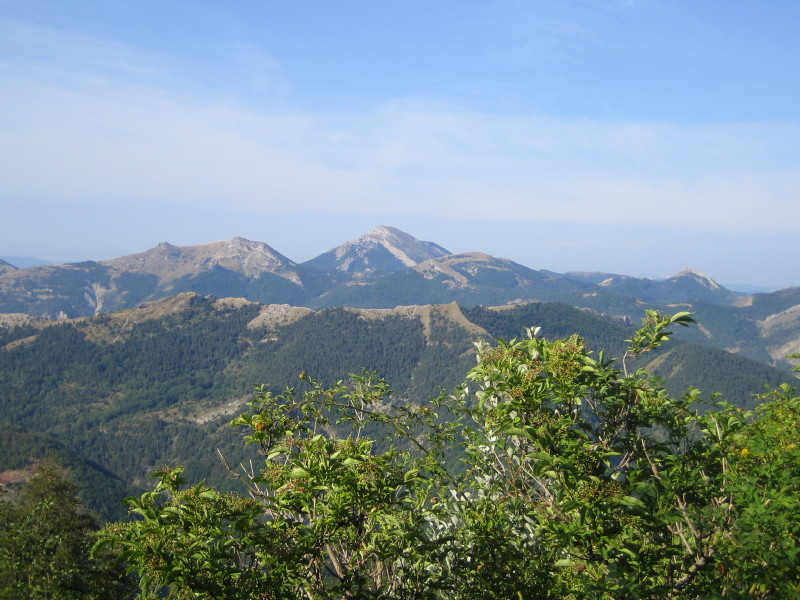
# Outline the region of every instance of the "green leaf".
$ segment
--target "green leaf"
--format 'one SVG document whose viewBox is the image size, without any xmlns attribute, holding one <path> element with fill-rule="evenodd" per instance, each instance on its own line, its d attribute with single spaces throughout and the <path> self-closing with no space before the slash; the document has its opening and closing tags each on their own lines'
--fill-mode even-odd
<svg viewBox="0 0 800 600">
<path fill-rule="evenodd" d="M 310 474 L 308 470 L 301 466 L 296 466 L 291 469 L 290 473 L 290 477 L 295 478 L 307 478 Z"/>
<path fill-rule="evenodd" d="M 627 506 L 639 508 L 646 508 L 646 505 L 638 498 L 631 496 L 624 496 L 620 497 L 616 497 L 615 500 L 618 503 Z"/>
<path fill-rule="evenodd" d="M 563 568 L 570 567 L 573 563 L 572 559 L 566 558 L 565 558 L 557 560 L 554 564 L 554 566 L 558 568 Z"/>
</svg>

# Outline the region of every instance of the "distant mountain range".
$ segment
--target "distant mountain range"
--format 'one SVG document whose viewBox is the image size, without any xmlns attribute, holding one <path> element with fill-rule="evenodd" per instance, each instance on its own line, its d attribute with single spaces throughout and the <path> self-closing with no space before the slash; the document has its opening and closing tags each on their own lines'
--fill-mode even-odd
<svg viewBox="0 0 800 600">
<path fill-rule="evenodd" d="M 726 289 L 707 275 L 690 268 L 685 268 L 677 274 L 667 278 L 659 279 L 640 278 L 615 274 L 601 273 L 572 272 L 565 274 L 569 277 L 593 283 L 606 290 L 634 297 L 647 302 L 661 303 L 666 302 L 711 302 L 721 304 L 735 304 L 742 294 Z"/>
<path fill-rule="evenodd" d="M 623 295 L 647 302 L 711 302 L 731 305 L 739 295 L 718 285 L 709 277 L 688 269 L 665 281 L 592 273 L 563 274 L 534 270 L 517 263 L 477 252 L 454 254 L 434 243 L 421 241 L 392 227 L 381 226 L 358 238 L 347 242 L 304 263 L 296 263 L 268 245 L 242 238 L 196 246 L 178 247 L 165 242 L 145 252 L 109 260 L 56 265 L 45 265 L 18 269 L 6 263 L 0 264 L 0 313 L 16 312 L 51 318 L 71 318 L 115 311 L 186 291 L 223 297 L 236 296 L 259 302 L 304 305 L 314 308 L 338 306 L 389 308 L 403 304 L 427 304 L 457 301 L 467 305 L 516 303 L 564 299 L 572 303 L 581 294 L 608 296 Z"/>
<path fill-rule="evenodd" d="M 144 252 L 110 260 L 19 268 L 0 261 L 0 313 L 59 319 L 83 317 L 124 310 L 188 291 L 217 298 L 238 297 L 265 304 L 285 304 L 316 309 L 340 306 L 356 308 L 393 308 L 397 306 L 457 303 L 463 306 L 519 305 L 531 302 L 563 302 L 624 323 L 638 322 L 646 308 L 695 310 L 702 327 L 680 334 L 689 339 L 743 354 L 769 364 L 787 366 L 784 355 L 800 350 L 800 323 L 794 308 L 800 305 L 800 288 L 750 295 L 729 291 L 707 275 L 688 268 L 666 279 L 641 278 L 609 273 L 581 272 L 559 273 L 546 270 L 535 270 L 509 260 L 477 252 L 454 254 L 434 243 L 418 240 L 394 227 L 382 226 L 303 263 L 295 262 L 267 244 L 241 238 L 182 248 L 164 243 Z"/>
</svg>

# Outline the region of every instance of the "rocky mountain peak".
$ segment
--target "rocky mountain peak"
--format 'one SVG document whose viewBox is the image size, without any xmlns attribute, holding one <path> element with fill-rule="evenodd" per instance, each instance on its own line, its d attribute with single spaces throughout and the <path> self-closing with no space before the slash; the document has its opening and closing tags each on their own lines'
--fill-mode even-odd
<svg viewBox="0 0 800 600">
<path fill-rule="evenodd" d="M 240 237 L 234 237 L 224 248 L 209 259 L 209 265 L 218 265 L 225 268 L 242 273 L 248 277 L 255 278 L 266 271 L 283 276 L 293 273 L 288 278 L 294 281 L 298 277 L 294 273 L 295 263 L 265 243 L 253 241 Z"/>
<path fill-rule="evenodd" d="M 375 244 L 386 249 L 406 267 L 411 267 L 423 261 L 451 254 L 447 250 L 431 242 L 421 241 L 398 229 L 388 226 L 379 226 L 368 233 L 337 248 L 337 256 L 341 256 L 352 250 L 365 255 Z"/>
<path fill-rule="evenodd" d="M 135 272 L 156 275 L 162 282 L 172 280 L 210 270 L 218 266 L 244 275 L 250 278 L 256 278 L 265 272 L 270 272 L 294 281 L 299 279 L 294 271 L 295 263 L 262 242 L 254 242 L 238 236 L 229 241 L 223 241 L 193 246 L 177 246 L 164 242 L 145 252 L 102 262 L 102 264 L 123 271 Z"/>
<path fill-rule="evenodd" d="M 693 279 L 702 285 L 715 291 L 723 288 L 709 276 L 695 269 L 689 267 L 685 267 L 678 273 L 670 278 L 671 279 L 686 277 Z"/>
<path fill-rule="evenodd" d="M 415 266 L 421 262 L 450 254 L 450 252 L 434 243 L 421 241 L 398 229 L 387 226 L 378 226 L 370 232 L 343 244 L 305 263 L 306 265 L 322 269 L 337 270 L 352 274 L 364 274 L 377 271 L 396 271 Z"/>
</svg>

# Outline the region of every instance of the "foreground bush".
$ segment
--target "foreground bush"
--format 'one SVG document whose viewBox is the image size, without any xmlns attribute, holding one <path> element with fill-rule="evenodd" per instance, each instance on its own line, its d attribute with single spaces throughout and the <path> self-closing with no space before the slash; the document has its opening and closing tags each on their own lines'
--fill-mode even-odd
<svg viewBox="0 0 800 600">
<path fill-rule="evenodd" d="M 367 373 L 327 388 L 302 373 L 298 387 L 275 396 L 262 388 L 247 412 L 231 423 L 246 430 L 244 441 L 259 448 L 264 464 L 244 467 L 237 474 L 250 493 L 247 497 L 228 496 L 199 484 L 185 490 L 180 468 L 159 471 L 157 488 L 129 502 L 139 520 L 106 528 L 97 549 L 112 545 L 140 577 L 144 595 L 166 592 L 170 598 L 403 598 L 724 598 L 796 597 L 800 592 L 800 447 L 800 400 L 787 385 L 765 395 L 758 410 L 749 413 L 720 402 L 711 411 L 694 389 L 682 398 L 671 398 L 652 374 L 631 368 L 637 357 L 668 340 L 670 327 L 692 323 L 689 313 L 666 316 L 650 311 L 619 362 L 593 355 L 578 336 L 548 342 L 531 330 L 527 339 L 478 347 L 478 363 L 459 392 L 424 406 L 393 405 L 387 383 Z"/>
</svg>

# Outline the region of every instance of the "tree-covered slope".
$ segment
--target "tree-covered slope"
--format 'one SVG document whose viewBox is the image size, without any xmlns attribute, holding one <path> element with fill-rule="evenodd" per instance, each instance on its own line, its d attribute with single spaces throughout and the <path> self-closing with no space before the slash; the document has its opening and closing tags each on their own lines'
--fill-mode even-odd
<svg viewBox="0 0 800 600">
<path fill-rule="evenodd" d="M 184 464 L 193 477 L 231 486 L 215 448 L 220 448 L 234 465 L 249 458 L 226 423 L 243 409 L 258 383 L 274 391 L 305 385 L 298 375 L 305 372 L 327 385 L 363 369 L 378 371 L 390 381 L 396 399 L 408 403 L 424 403 L 443 386 L 451 390 L 475 361 L 475 341 L 524 337 L 525 327 L 541 327 L 541 334 L 550 340 L 577 331 L 589 347 L 619 357 L 633 329 L 620 320 L 604 318 L 563 304 L 537 303 L 499 309 L 482 307 L 463 308 L 455 304 L 374 309 L 332 308 L 318 311 L 285 305 L 263 305 L 239 299 L 218 299 L 187 293 L 133 309 L 78 320 L 0 327 L 0 410 L 10 427 L 54 440 L 81 459 L 129 485 L 142 486 L 152 471 L 165 463 Z M 693 385 L 720 392 L 735 403 L 745 406 L 766 382 L 786 380 L 791 376 L 712 348 L 676 343 L 657 370 L 677 387 Z M 42 457 L 39 451 L 16 455 L 14 464 Z M 14 468 L 0 457 L 0 469 Z M 109 501 L 116 492 L 101 492 Z"/>
<path fill-rule="evenodd" d="M 28 430 L 7 421 L 0 421 L 0 482 L 7 491 L 16 492 L 43 461 L 54 459 L 63 467 L 68 469 L 80 492 L 80 499 L 85 506 L 104 520 L 119 520 L 126 516 L 127 510 L 118 500 L 132 493 L 136 489 L 121 478 L 69 448 L 52 435 Z"/>
</svg>

